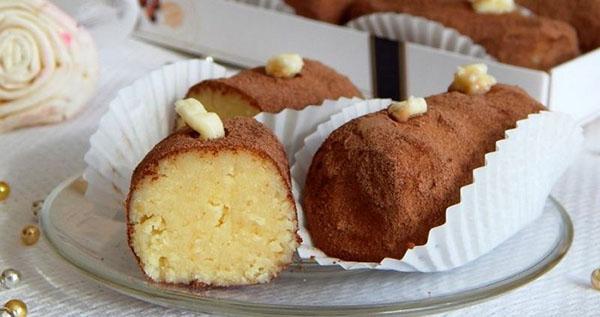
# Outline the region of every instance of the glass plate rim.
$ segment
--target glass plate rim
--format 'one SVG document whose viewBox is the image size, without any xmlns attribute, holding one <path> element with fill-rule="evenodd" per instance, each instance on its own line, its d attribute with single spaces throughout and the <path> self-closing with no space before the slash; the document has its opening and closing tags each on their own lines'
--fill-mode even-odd
<svg viewBox="0 0 600 317">
<path fill-rule="evenodd" d="M 533 265 L 503 280 L 494 282 L 483 287 L 455 294 L 441 296 L 426 300 L 408 301 L 400 304 L 325 306 L 277 305 L 250 303 L 242 301 L 207 298 L 203 298 L 174 292 L 167 289 L 154 288 L 145 288 L 130 284 L 123 280 L 114 281 L 114 276 L 103 276 L 98 271 L 77 260 L 75 256 L 60 248 L 56 240 L 56 234 L 49 229 L 51 221 L 49 219 L 53 203 L 63 190 L 82 177 L 82 172 L 68 178 L 55 187 L 45 200 L 40 215 L 39 222 L 48 244 L 58 258 L 84 275 L 98 283 L 116 291 L 124 295 L 133 297 L 147 302 L 199 312 L 253 315 L 259 316 L 266 315 L 304 316 L 318 314 L 322 316 L 356 315 L 386 315 L 391 314 L 418 315 L 448 311 L 473 305 L 493 298 L 521 287 L 537 279 L 555 267 L 563 258 L 571 247 L 574 235 L 574 229 L 572 221 L 567 211 L 553 196 L 549 195 L 547 200 L 555 206 L 559 213 L 563 225 L 561 238 L 557 239 L 554 248 Z M 190 298 L 194 303 L 184 301 Z M 153 301 L 148 301 L 149 296 Z"/>
</svg>

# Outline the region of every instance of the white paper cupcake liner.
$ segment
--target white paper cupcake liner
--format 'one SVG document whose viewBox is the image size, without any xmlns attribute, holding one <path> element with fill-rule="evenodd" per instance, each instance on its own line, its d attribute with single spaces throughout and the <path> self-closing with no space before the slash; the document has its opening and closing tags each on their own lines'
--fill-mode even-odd
<svg viewBox="0 0 600 317">
<path fill-rule="evenodd" d="M 104 210 L 111 211 L 122 210 L 124 200 L 129 190 L 130 178 L 135 167 L 152 147 L 169 134 L 172 130 L 175 119 L 173 105 L 175 101 L 185 96 L 189 87 L 202 80 L 222 77 L 226 76 L 226 69 L 215 63 L 203 60 L 190 60 L 167 65 L 134 82 L 132 85 L 120 90 L 116 98 L 110 103 L 108 112 L 101 119 L 98 129 L 90 139 L 90 148 L 85 156 L 86 168 L 84 172 L 84 178 L 88 183 L 86 198 Z"/>
<path fill-rule="evenodd" d="M 493 60 L 495 59 L 487 54 L 485 49 L 481 46 L 475 43 L 467 36 L 463 35 L 454 29 L 446 27 L 440 23 L 423 18 L 406 14 L 392 13 L 375 13 L 357 18 L 347 23 L 348 26 L 358 30 L 365 31 L 376 36 L 392 40 L 398 41 L 415 43 L 434 48 L 482 59 Z"/>
<path fill-rule="evenodd" d="M 518 122 L 516 128 L 506 131 L 506 138 L 496 143 L 496 151 L 485 155 L 485 165 L 474 170 L 474 183 L 461 188 L 461 201 L 446 210 L 446 223 L 431 230 L 426 244 L 409 250 L 402 259 L 387 258 L 378 263 L 344 261 L 329 257 L 313 245 L 303 217 L 303 211 L 299 203 L 299 232 L 303 242 L 298 251 L 301 258 L 313 258 L 321 265 L 339 265 L 346 269 L 375 269 L 411 272 L 432 272 L 449 270 L 465 264 L 487 253 L 515 234 L 541 215 L 543 207 L 553 185 L 576 156 L 583 142 L 582 132 L 576 121 L 566 114 L 545 111 Z M 297 161 L 292 168 L 292 175 L 296 184 L 295 192 L 297 200 L 301 202 L 301 193 L 313 156 L 330 133 L 350 120 L 385 108 L 387 104 L 365 101 L 343 109 L 340 113 L 333 115 L 330 120 L 320 125 L 316 131 L 305 139 L 305 145 L 295 156 Z"/>
</svg>

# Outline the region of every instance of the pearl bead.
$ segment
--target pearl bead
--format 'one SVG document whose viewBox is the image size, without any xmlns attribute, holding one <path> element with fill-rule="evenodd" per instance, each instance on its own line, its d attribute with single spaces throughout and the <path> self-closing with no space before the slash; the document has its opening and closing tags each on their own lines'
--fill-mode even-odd
<svg viewBox="0 0 600 317">
<path fill-rule="evenodd" d="M 22 229 L 21 234 L 21 238 L 23 243 L 28 246 L 34 245 L 38 241 L 40 236 L 40 232 L 38 227 L 34 225 L 28 225 Z"/>
<path fill-rule="evenodd" d="M 13 299 L 5 303 L 4 307 L 10 311 L 11 311 L 13 316 L 16 317 L 26 317 L 27 315 L 27 308 L 26 304 L 22 301 L 17 299 Z"/>
<path fill-rule="evenodd" d="M 0 181 L 0 201 L 4 201 L 5 200 L 9 197 L 10 193 L 10 188 L 9 184 L 3 181 Z"/>
<path fill-rule="evenodd" d="M 14 287 L 18 285 L 21 279 L 20 273 L 17 271 L 13 269 L 5 269 L 0 276 L 0 284 L 4 287 L 8 289 L 14 288 Z"/>
<path fill-rule="evenodd" d="M 41 211 L 44 201 L 45 200 L 38 200 L 34 202 L 33 202 L 32 206 L 32 210 L 34 217 L 38 217 L 39 212 Z"/>
<path fill-rule="evenodd" d="M 600 290 L 600 268 L 593 271 L 591 277 L 591 283 L 593 288 L 597 290 Z"/>
</svg>

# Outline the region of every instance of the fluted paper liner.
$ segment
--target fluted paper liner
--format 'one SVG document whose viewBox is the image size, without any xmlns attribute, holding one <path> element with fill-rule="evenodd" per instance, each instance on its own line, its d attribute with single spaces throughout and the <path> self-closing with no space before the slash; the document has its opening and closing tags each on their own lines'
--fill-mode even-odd
<svg viewBox="0 0 600 317">
<path fill-rule="evenodd" d="M 494 58 L 487 54 L 485 49 L 481 46 L 477 44 L 470 38 L 462 34 L 456 30 L 445 26 L 440 23 L 423 18 L 406 14 L 394 13 L 375 13 L 357 18 L 347 23 L 347 26 L 358 30 L 365 31 L 376 36 L 392 40 L 415 43 L 434 48 L 482 59 L 494 60 Z"/>
<path fill-rule="evenodd" d="M 184 97 L 189 87 L 202 80 L 227 76 L 232 74 L 221 66 L 212 62 L 197 60 L 189 60 L 166 66 L 135 82 L 130 86 L 122 89 L 111 103 L 108 112 L 102 117 L 98 129 L 90 138 L 90 148 L 85 157 L 87 167 L 83 176 L 88 183 L 86 198 L 104 211 L 115 212 L 123 210 L 123 204 L 129 190 L 131 176 L 136 166 L 151 149 L 172 131 L 175 120 L 174 102 Z M 361 102 L 359 98 L 341 98 L 337 101 L 327 100 L 321 105 L 309 106 L 300 111 L 287 109 L 275 114 L 265 112 L 254 117 L 271 129 L 283 144 L 291 164 L 294 153 L 302 147 L 304 138 L 315 130 L 317 125 L 328 120 L 332 114 L 339 112 L 343 108 Z"/>
<path fill-rule="evenodd" d="M 485 155 L 485 165 L 473 171 L 473 183 L 460 189 L 460 203 L 446 209 L 446 223 L 431 230 L 426 244 L 409 250 L 402 259 L 387 258 L 378 263 L 344 261 L 329 257 L 313 245 L 303 217 L 303 211 L 299 203 L 299 232 L 303 242 L 298 251 L 301 258 L 313 258 L 321 265 L 337 264 L 346 269 L 375 269 L 411 272 L 432 272 L 449 270 L 465 264 L 487 253 L 515 234 L 541 215 L 544 205 L 553 185 L 577 155 L 583 141 L 582 130 L 571 117 L 565 114 L 545 111 L 517 122 L 517 128 L 506 131 L 506 138 L 496 143 L 496 151 Z M 321 124 L 315 132 L 305 139 L 305 145 L 295 156 L 297 161 L 291 169 L 296 185 L 295 193 L 297 200 L 301 202 L 301 193 L 313 156 L 330 133 L 350 120 L 385 108 L 387 105 L 365 102 L 345 108 L 325 123 Z"/>
</svg>

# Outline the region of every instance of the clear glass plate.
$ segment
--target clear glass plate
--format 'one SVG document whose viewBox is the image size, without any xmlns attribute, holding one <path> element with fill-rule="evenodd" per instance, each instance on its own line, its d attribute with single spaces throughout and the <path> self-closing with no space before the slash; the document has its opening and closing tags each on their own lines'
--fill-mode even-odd
<svg viewBox="0 0 600 317">
<path fill-rule="evenodd" d="M 46 200 L 40 219 L 45 236 L 59 255 L 90 278 L 121 293 L 156 304 L 209 313 L 256 315 L 371 315 L 395 313 L 411 315 L 438 312 L 462 307 L 494 297 L 523 285 L 539 277 L 557 264 L 570 247 L 573 236 L 573 226 L 563 207 L 550 197 L 542 217 L 490 253 L 463 267 L 445 273 L 403 273 L 371 270 L 345 271 L 338 267 L 325 267 L 299 260 L 270 284 L 243 287 L 210 289 L 192 292 L 184 288 L 160 286 L 145 279 L 127 245 L 124 215 L 117 214 L 110 216 L 96 210 L 84 198 L 86 184 L 78 175 L 59 185 Z"/>
</svg>

